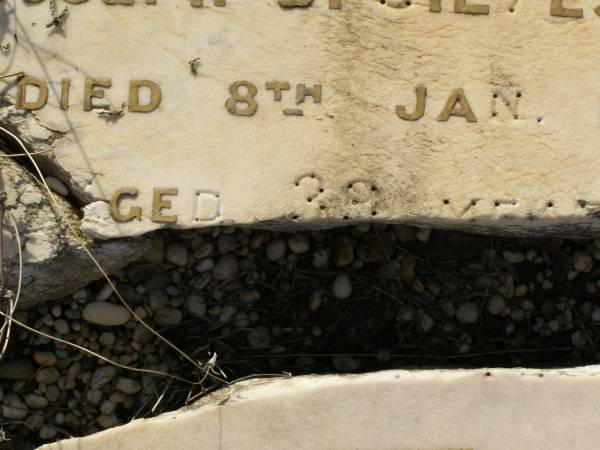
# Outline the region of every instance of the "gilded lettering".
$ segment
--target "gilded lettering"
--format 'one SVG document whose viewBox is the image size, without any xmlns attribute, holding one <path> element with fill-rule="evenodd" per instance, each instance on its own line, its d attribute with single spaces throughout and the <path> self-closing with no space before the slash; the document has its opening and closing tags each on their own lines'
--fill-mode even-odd
<svg viewBox="0 0 600 450">
<path fill-rule="evenodd" d="M 274 100 L 277 101 L 281 101 L 282 99 L 282 91 L 286 91 L 290 90 L 290 84 L 287 82 L 271 81 L 273 82 L 267 82 L 266 84 L 266 88 L 267 90 L 274 91 Z"/>
<path fill-rule="evenodd" d="M 43 108 L 46 104 L 48 100 L 48 86 L 46 82 L 39 78 L 28 76 L 20 78 L 17 89 L 17 100 L 16 104 L 18 109 L 33 110 L 38 110 Z M 27 101 L 27 89 L 31 86 L 37 87 L 38 91 L 37 99 L 33 101 Z"/>
<path fill-rule="evenodd" d="M 485 15 L 489 15 L 489 5 L 476 4 L 467 4 L 467 0 L 455 0 L 455 13 L 464 14 Z"/>
<path fill-rule="evenodd" d="M 161 100 L 161 90 L 159 86 L 156 82 L 149 80 L 132 80 L 130 84 L 129 94 L 128 109 L 131 112 L 149 113 L 155 110 L 159 107 Z M 141 87 L 149 89 L 150 93 L 150 98 L 148 103 L 144 104 L 140 104 L 139 93 Z"/>
<path fill-rule="evenodd" d="M 84 98 L 83 107 L 84 111 L 89 111 L 94 108 L 93 101 L 94 98 L 103 99 L 105 94 L 104 90 L 100 89 L 95 89 L 96 86 L 107 88 L 110 88 L 112 85 L 112 80 L 108 78 L 86 78 L 85 82 L 84 93 Z"/>
<path fill-rule="evenodd" d="M 447 122 L 451 116 L 464 117 L 468 122 L 475 123 L 477 120 L 471 108 L 462 88 L 453 90 L 442 112 L 438 118 L 438 121 Z"/>
<path fill-rule="evenodd" d="M 165 200 L 162 198 L 165 196 L 174 196 L 178 195 L 178 189 L 174 188 L 168 189 L 163 189 L 155 188 L 153 192 L 152 219 L 153 222 L 160 223 L 177 223 L 177 215 L 172 215 L 168 216 L 162 215 L 162 210 L 171 208 L 171 201 Z"/>
<path fill-rule="evenodd" d="M 304 84 L 298 84 L 296 91 L 296 103 L 299 104 L 304 102 L 306 97 L 312 97 L 315 104 L 316 103 L 321 103 L 322 97 L 322 84 L 316 84 L 312 87 L 308 87 Z"/>
<path fill-rule="evenodd" d="M 229 90 L 231 97 L 226 102 L 226 109 L 230 114 L 238 116 L 253 116 L 256 112 L 258 108 L 258 103 L 254 100 L 257 93 L 257 87 L 251 82 L 243 80 L 234 83 L 230 85 Z M 240 90 L 242 87 L 246 89 L 246 94 L 240 94 Z M 245 104 L 246 108 L 240 108 L 239 104 Z"/>
<path fill-rule="evenodd" d="M 427 89 L 425 86 L 418 86 L 416 89 L 417 98 L 417 102 L 415 112 L 411 113 L 408 113 L 404 105 L 398 105 L 396 108 L 396 112 L 399 117 L 404 120 L 411 121 L 416 121 L 422 118 L 424 115 L 426 105 Z"/>
<path fill-rule="evenodd" d="M 579 8 L 566 8 L 563 4 L 563 0 L 551 0 L 551 4 L 550 13 L 552 16 L 574 18 L 583 18 L 583 9 Z"/>
<path fill-rule="evenodd" d="M 127 213 L 123 214 L 119 208 L 122 197 L 127 196 L 136 197 L 138 194 L 138 190 L 133 187 L 125 187 L 127 188 L 118 189 L 111 198 L 110 203 L 110 211 L 113 219 L 118 222 L 129 222 L 134 219 L 141 219 L 142 215 L 142 209 L 139 207 L 131 207 Z"/>
<path fill-rule="evenodd" d="M 61 83 L 61 87 L 60 108 L 63 110 L 68 110 L 69 106 L 69 101 L 70 87 L 71 83 L 70 79 L 63 79 Z"/>
</svg>

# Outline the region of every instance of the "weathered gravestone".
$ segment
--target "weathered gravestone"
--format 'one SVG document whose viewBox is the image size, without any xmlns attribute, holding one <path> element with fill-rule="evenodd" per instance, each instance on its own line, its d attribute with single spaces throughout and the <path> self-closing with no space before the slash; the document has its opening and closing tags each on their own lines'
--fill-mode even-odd
<svg viewBox="0 0 600 450">
<path fill-rule="evenodd" d="M 73 439 L 43 446 L 43 450 L 88 450 L 200 448 L 204 450 L 265 449 L 390 450 L 587 450 L 598 448 L 597 418 L 600 393 L 600 381 L 597 366 L 577 369 L 536 371 L 523 369 L 402 371 L 382 372 L 367 375 L 304 377 L 275 380 L 255 380 L 241 383 L 207 397 L 192 407 L 148 420 L 138 420 L 127 425 L 81 439 Z"/>
<path fill-rule="evenodd" d="M 52 152 L 38 157 L 44 167 L 68 183 L 73 193 L 88 204 L 82 228 L 94 237 L 133 236 L 164 226 L 187 228 L 224 224 L 314 227 L 373 220 L 513 232 L 584 232 L 600 228 L 600 177 L 596 176 L 600 115 L 600 57 L 595 44 L 600 34 L 600 5 L 592 0 L 412 0 L 166 0 L 5 0 L 0 2 L 0 67 L 2 92 L 21 110 L 29 111 L 49 131 Z"/>
</svg>

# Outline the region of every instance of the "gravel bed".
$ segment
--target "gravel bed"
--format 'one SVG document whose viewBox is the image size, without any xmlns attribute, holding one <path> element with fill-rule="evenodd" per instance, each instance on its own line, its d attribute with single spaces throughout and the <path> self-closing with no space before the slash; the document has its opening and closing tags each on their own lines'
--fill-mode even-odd
<svg viewBox="0 0 600 450">
<path fill-rule="evenodd" d="M 597 363 L 600 316 L 600 240 L 534 239 L 495 238 L 400 226 L 363 225 L 335 230 L 289 234 L 225 227 L 198 231 L 155 233 L 151 251 L 141 260 L 111 278 L 136 314 L 194 359 L 203 363 L 213 358 L 214 365 L 208 378 L 134 319 L 105 281 L 97 282 L 63 300 L 17 313 L 16 318 L 41 331 L 86 348 L 124 366 L 156 370 L 197 382 L 194 386 L 168 377 L 139 373 L 116 367 L 65 344 L 16 328 L 6 357 L 0 364 L 0 423 L 9 448 L 23 448 L 71 436 L 81 436 L 124 423 L 134 418 L 147 417 L 176 409 L 229 381 L 251 376 L 286 376 L 290 374 L 357 372 L 412 367 L 562 367 Z"/>
</svg>

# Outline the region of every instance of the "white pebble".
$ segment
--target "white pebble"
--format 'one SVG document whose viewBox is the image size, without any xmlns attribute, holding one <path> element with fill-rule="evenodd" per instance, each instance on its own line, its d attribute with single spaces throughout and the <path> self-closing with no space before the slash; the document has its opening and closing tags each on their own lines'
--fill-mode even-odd
<svg viewBox="0 0 600 450">
<path fill-rule="evenodd" d="M 474 323 L 478 320 L 479 316 L 479 307 L 477 303 L 473 302 L 464 302 L 457 307 L 456 312 L 456 317 L 461 323 L 466 324 L 470 324 Z"/>
<path fill-rule="evenodd" d="M 266 251 L 268 259 L 272 261 L 276 261 L 279 260 L 285 256 L 287 246 L 285 241 L 281 238 L 277 238 L 269 242 Z"/>
<path fill-rule="evenodd" d="M 335 297 L 339 299 L 345 299 L 351 296 L 353 287 L 352 286 L 352 282 L 349 276 L 345 274 L 339 274 L 335 279 L 333 283 L 332 290 Z"/>
<path fill-rule="evenodd" d="M 128 322 L 130 318 L 130 314 L 128 310 L 122 306 L 105 302 L 93 302 L 86 305 L 82 312 L 82 316 L 87 322 L 99 325 L 108 326 L 118 326 L 123 325 Z"/>
</svg>

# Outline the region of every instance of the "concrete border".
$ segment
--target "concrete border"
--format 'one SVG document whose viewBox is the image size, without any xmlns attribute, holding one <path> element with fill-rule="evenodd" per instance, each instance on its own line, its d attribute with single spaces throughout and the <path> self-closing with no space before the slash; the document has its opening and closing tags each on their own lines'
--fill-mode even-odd
<svg viewBox="0 0 600 450">
<path fill-rule="evenodd" d="M 40 447 L 44 450 L 76 450 L 157 449 L 193 448 L 207 450 L 251 449 L 438 450 L 566 450 L 586 450 L 598 448 L 600 439 L 600 365 L 580 368 L 559 370 L 510 369 L 393 371 L 344 376 L 311 376 L 283 379 L 246 381 L 217 392 L 191 407 L 148 420 L 141 420 L 82 439 L 74 439 Z"/>
</svg>

